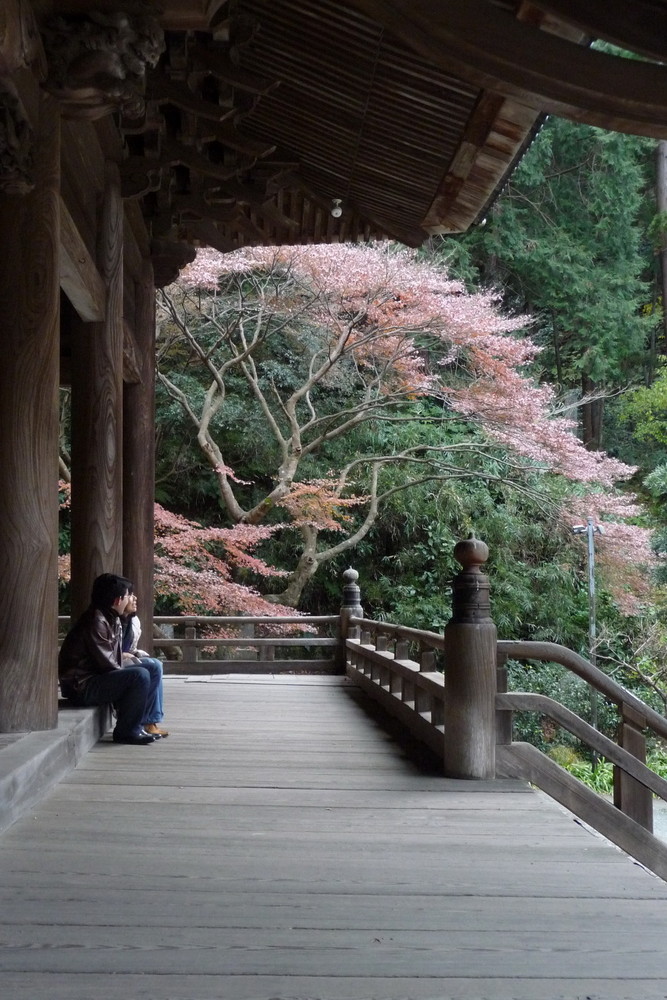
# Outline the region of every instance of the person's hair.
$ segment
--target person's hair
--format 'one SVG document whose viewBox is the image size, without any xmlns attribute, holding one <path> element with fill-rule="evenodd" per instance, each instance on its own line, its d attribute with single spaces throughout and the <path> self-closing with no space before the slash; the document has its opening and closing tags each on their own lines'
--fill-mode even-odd
<svg viewBox="0 0 667 1000">
<path fill-rule="evenodd" d="M 111 608 L 115 600 L 124 596 L 132 590 L 132 585 L 130 581 L 123 577 L 116 574 L 106 573 L 97 577 L 93 584 L 91 598 L 91 604 L 98 608 L 107 610 Z"/>
</svg>

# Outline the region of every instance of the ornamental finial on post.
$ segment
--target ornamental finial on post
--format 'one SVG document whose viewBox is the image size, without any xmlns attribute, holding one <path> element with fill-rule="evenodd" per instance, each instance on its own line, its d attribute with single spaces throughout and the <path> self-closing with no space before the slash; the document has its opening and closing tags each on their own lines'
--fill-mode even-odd
<svg viewBox="0 0 667 1000">
<path fill-rule="evenodd" d="M 478 623 L 491 621 L 490 608 L 489 581 L 487 576 L 481 572 L 480 567 L 487 561 L 489 554 L 488 546 L 482 541 L 475 538 L 473 533 L 468 539 L 457 542 L 453 552 L 454 556 L 464 569 L 454 577 L 452 584 L 452 623 Z"/>
<path fill-rule="evenodd" d="M 349 616 L 359 617 L 363 617 L 363 609 L 361 605 L 361 595 L 360 588 L 357 583 L 359 576 L 358 572 L 351 568 L 349 568 L 342 573 L 344 582 L 342 596 L 342 608 L 346 610 Z"/>
<path fill-rule="evenodd" d="M 361 605 L 361 593 L 357 582 L 359 575 L 356 570 L 349 568 L 343 572 L 342 602 L 340 610 L 338 631 L 339 642 L 337 656 L 338 669 L 341 674 L 346 673 L 347 659 L 346 640 L 359 639 L 359 626 L 350 627 L 350 618 L 364 618 L 363 609 Z"/>
</svg>

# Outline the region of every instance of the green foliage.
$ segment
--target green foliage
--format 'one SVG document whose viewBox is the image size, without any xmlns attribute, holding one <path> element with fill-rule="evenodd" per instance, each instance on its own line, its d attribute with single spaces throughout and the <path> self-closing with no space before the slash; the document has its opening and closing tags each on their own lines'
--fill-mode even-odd
<svg viewBox="0 0 667 1000">
<path fill-rule="evenodd" d="M 372 564 L 372 574 L 364 574 L 364 601 L 371 611 L 393 621 L 408 621 L 416 627 L 439 629 L 448 621 L 450 602 L 449 581 L 460 568 L 451 555 L 456 541 L 473 533 L 485 540 L 490 548 L 489 568 L 493 615 L 501 638 L 547 639 L 579 649 L 585 648 L 588 623 L 588 601 L 586 584 L 578 572 L 579 549 L 554 518 L 552 509 L 522 495 L 506 485 L 486 482 L 483 478 L 440 484 L 437 490 L 425 485 L 408 496 L 395 495 L 362 545 L 355 551 L 357 569 L 367 558 Z M 543 497 L 550 485 L 556 500 L 558 484 L 541 481 Z"/>
<path fill-rule="evenodd" d="M 571 765 L 580 763 L 580 759 L 577 753 L 572 747 L 561 744 L 557 744 L 549 749 L 548 754 L 549 758 L 562 767 L 569 768 Z"/>
<path fill-rule="evenodd" d="M 613 795 L 613 781 L 614 767 L 609 761 L 599 760 L 593 763 L 576 754 L 569 746 L 558 745 L 549 749 L 548 756 L 579 780 L 596 792 L 602 795 L 609 796 Z M 662 778 L 667 778 L 667 750 L 660 745 L 648 753 L 646 762 L 647 766 Z"/>
<path fill-rule="evenodd" d="M 600 795 L 611 795 L 613 791 L 613 779 L 614 769 L 612 764 L 607 761 L 598 761 L 594 764 L 584 761 L 577 761 L 565 767 L 571 774 Z"/>
<path fill-rule="evenodd" d="M 661 777 L 667 780 L 667 749 L 662 743 L 647 753 L 647 758 L 646 762 L 648 767 Z"/>
<path fill-rule="evenodd" d="M 591 691 L 588 685 L 570 671 L 558 664 L 530 661 L 526 662 L 508 661 L 508 686 L 510 690 L 532 692 L 546 695 L 560 703 L 586 721 L 591 723 Z M 521 712 L 515 714 L 515 737 L 527 741 L 549 754 L 553 746 L 562 744 L 580 754 L 587 754 L 588 750 L 573 736 L 535 713 Z M 618 720 L 616 708 L 598 696 L 597 703 L 598 728 L 610 738 L 614 736 Z"/>
<path fill-rule="evenodd" d="M 667 463 L 656 467 L 643 481 L 643 487 L 653 501 L 653 512 L 657 526 L 653 534 L 652 543 L 660 562 L 657 572 L 658 581 L 662 584 L 667 584 Z M 667 614 L 662 618 L 667 622 Z"/>
<path fill-rule="evenodd" d="M 655 442 L 661 445 L 667 445 L 667 359 L 662 358 L 654 379 L 650 386 L 644 386 L 633 390 L 625 395 L 621 404 L 620 417 L 622 422 L 631 423 L 634 436 L 641 441 Z"/>
<path fill-rule="evenodd" d="M 443 254 L 453 269 L 466 281 L 479 280 L 503 289 L 509 302 L 538 316 L 535 337 L 544 348 L 539 360 L 543 374 L 565 389 L 591 391 L 593 386 L 608 390 L 643 381 L 652 361 L 645 347 L 660 318 L 657 311 L 644 308 L 657 297 L 651 285 L 654 276 L 652 232 L 656 227 L 651 197 L 654 145 L 651 141 L 550 118 L 530 148 L 485 223 L 459 239 L 455 251 L 447 237 L 435 252 Z"/>
</svg>

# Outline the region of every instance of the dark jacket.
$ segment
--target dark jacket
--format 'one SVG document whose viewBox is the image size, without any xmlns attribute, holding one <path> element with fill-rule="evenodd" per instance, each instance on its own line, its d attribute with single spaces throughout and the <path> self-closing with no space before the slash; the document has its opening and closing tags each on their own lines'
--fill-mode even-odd
<svg viewBox="0 0 667 1000">
<path fill-rule="evenodd" d="M 67 688 L 79 690 L 88 678 L 95 674 L 104 674 L 122 667 L 121 641 L 122 633 L 120 617 L 111 611 L 106 614 L 99 609 L 91 606 L 80 617 L 64 639 L 59 655 L 58 664 L 59 679 L 64 694 Z"/>
</svg>

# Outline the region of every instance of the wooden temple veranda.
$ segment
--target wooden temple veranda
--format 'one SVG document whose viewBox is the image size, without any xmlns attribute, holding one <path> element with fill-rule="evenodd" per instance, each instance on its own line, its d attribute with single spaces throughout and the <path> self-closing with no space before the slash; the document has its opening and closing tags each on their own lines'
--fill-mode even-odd
<svg viewBox="0 0 667 1000">
<path fill-rule="evenodd" d="M 391 238 L 416 246 L 431 234 L 462 231 L 479 219 L 547 111 L 607 127 L 660 136 L 667 132 L 663 58 L 667 5 L 661 0 L 571 3 L 567 0 L 454 0 L 438 5 L 422 0 L 285 0 L 277 4 L 259 0 L 3 0 L 0 10 L 0 321 L 4 348 L 0 376 L 0 579 L 4 603 L 0 626 L 0 733 L 53 728 L 56 724 L 58 385 L 72 386 L 72 611 L 86 606 L 91 580 L 102 571 L 121 571 L 135 581 L 142 608 L 152 608 L 154 288 L 171 281 L 202 244 L 225 251 L 246 245 Z M 634 62 L 588 49 L 590 39 L 605 38 L 645 57 Z"/>
<path fill-rule="evenodd" d="M 547 644 L 496 642 L 476 543 L 464 548 L 450 631 L 444 637 L 366 620 L 350 579 L 337 617 L 336 675 L 282 678 L 207 676 L 201 666 L 167 681 L 173 737 L 145 749 L 99 744 L 43 804 L 32 800 L 0 845 L 0 989 L 12 1000 L 167 997 L 171 1000 L 430 998 L 434 997 L 654 999 L 667 996 L 667 961 L 664 956 L 667 849 L 652 835 L 651 796 L 667 797 L 667 784 L 642 765 L 645 729 L 667 739 L 667 722 L 570 652 Z M 92 579 L 105 570 L 133 578 L 146 619 L 152 607 L 155 289 L 172 281 L 201 245 L 218 248 L 391 238 L 416 247 L 431 235 L 461 232 L 480 220 L 547 113 L 656 138 L 667 138 L 667 0 L 447 0 L 97 0 L 0 0 L 0 507 L 0 754 L 33 748 L 12 777 L 0 776 L 0 803 L 20 798 L 24 783 L 55 768 L 43 749 L 58 737 L 63 759 L 71 759 L 84 728 L 94 744 L 99 718 L 59 714 L 57 698 L 59 385 L 72 387 L 72 611 L 86 606 Z M 562 661 L 619 706 L 618 746 L 546 698 L 506 691 L 504 659 L 512 654 Z M 511 736 L 514 711 L 539 711 L 591 742 L 618 769 L 613 805 L 595 798 Z M 589 48 L 599 38 L 639 55 L 634 61 Z M 528 791 L 528 780 L 570 810 L 567 814 Z M 572 819 L 572 812 L 628 853 L 623 853 Z"/>
</svg>

